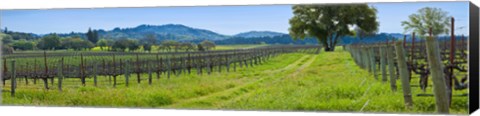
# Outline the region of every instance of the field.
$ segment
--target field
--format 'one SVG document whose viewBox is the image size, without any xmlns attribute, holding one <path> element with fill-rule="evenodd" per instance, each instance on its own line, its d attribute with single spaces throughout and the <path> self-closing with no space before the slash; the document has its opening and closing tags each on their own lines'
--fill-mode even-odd
<svg viewBox="0 0 480 116">
<path fill-rule="evenodd" d="M 333 52 L 322 52 L 318 54 L 294 53 L 282 54 L 271 59 L 261 65 L 245 68 L 238 68 L 236 72 L 215 72 L 210 75 L 205 74 L 199 75 L 195 73 L 189 74 L 183 74 L 166 79 L 164 74 L 160 79 L 154 79 L 152 85 L 145 83 L 137 84 L 132 81 L 129 87 L 122 86 L 124 77 L 119 77 L 119 85 L 115 88 L 111 87 L 105 78 L 99 77 L 99 87 L 94 87 L 91 79 L 87 79 L 87 86 L 83 87 L 77 79 L 65 79 L 63 91 L 58 92 L 53 85 L 51 90 L 42 89 L 42 84 L 33 85 L 33 84 L 26 85 L 19 80 L 15 97 L 10 97 L 9 80 L 2 90 L 2 104 L 19 105 L 56 106 L 132 107 L 189 109 L 217 109 L 240 110 L 271 110 L 294 111 L 372 112 L 421 113 L 435 113 L 435 97 L 421 97 L 413 96 L 414 108 L 409 110 L 404 107 L 402 91 L 391 92 L 389 84 L 375 79 L 372 74 L 356 65 L 348 52 L 339 47 Z M 468 97 L 454 97 L 450 109 L 450 114 L 466 114 L 468 109 Z M 414 95 L 424 92 L 419 88 L 411 87 Z M 453 95 L 467 93 L 468 90 L 454 91 Z M 413 78 L 411 83 L 418 83 L 418 76 Z M 398 90 L 401 90 L 400 81 L 397 81 Z M 431 86 L 426 93 L 432 93 Z M 142 74 L 142 78 L 148 76 L 148 74 Z"/>
</svg>

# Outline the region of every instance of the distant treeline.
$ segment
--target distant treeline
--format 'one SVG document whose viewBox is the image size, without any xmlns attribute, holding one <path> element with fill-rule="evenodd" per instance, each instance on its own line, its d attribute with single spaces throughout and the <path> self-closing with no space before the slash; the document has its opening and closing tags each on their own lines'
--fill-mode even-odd
<svg viewBox="0 0 480 116">
<path fill-rule="evenodd" d="M 302 40 L 293 40 L 290 36 L 285 34 L 285 35 L 276 36 L 270 37 L 267 36 L 263 37 L 252 37 L 248 38 L 240 37 L 233 37 L 226 39 L 221 40 L 217 40 L 213 41 L 215 44 L 219 45 L 223 45 L 242 44 L 295 44 L 299 45 L 310 44 L 317 44 L 318 42 L 318 40 L 313 38 L 309 38 Z M 199 43 L 205 40 L 203 39 L 198 39 L 194 40 L 188 41 L 186 42 Z"/>
<path fill-rule="evenodd" d="M 305 39 L 300 39 L 294 40 L 290 35 L 286 34 L 274 36 L 254 37 L 239 37 L 235 36 L 224 39 L 216 40 L 199 38 L 195 39 L 173 39 L 168 37 L 168 33 L 166 36 L 159 36 L 154 34 L 136 35 L 140 38 L 128 38 L 124 37 L 118 38 L 114 38 L 110 36 L 101 36 L 102 30 L 97 31 L 99 32 L 98 38 L 89 41 L 87 34 L 83 33 L 53 34 L 39 35 L 31 33 L 15 32 L 5 29 L 1 31 L 3 47 L 4 52 L 16 50 L 31 50 L 40 49 L 44 50 L 49 49 L 72 49 L 76 50 L 89 49 L 98 46 L 109 48 L 117 48 L 121 51 L 125 51 L 125 49 L 137 49 L 142 48 L 145 50 L 150 51 L 152 45 L 155 46 L 159 46 L 168 49 L 175 47 L 165 47 L 168 46 L 176 46 L 176 48 L 181 49 L 180 44 L 186 46 L 185 49 L 194 49 L 190 46 L 198 47 L 196 45 L 206 41 L 210 41 L 214 44 L 219 45 L 246 44 L 295 44 L 299 45 L 312 44 L 318 44 L 318 39 L 309 37 Z M 386 42 L 388 38 L 389 41 L 396 40 L 403 40 L 404 35 L 396 33 L 381 33 L 375 35 L 361 38 L 354 36 L 342 36 L 337 45 L 342 45 L 356 43 L 371 43 Z M 451 38 L 448 36 L 439 36 L 438 39 L 443 40 Z M 406 41 L 410 42 L 412 37 L 410 35 L 406 35 Z M 466 39 L 469 37 L 456 36 L 457 40 L 464 38 Z M 421 41 L 422 39 L 418 35 L 416 41 Z M 173 40 L 179 43 L 178 46 Z"/>
</svg>

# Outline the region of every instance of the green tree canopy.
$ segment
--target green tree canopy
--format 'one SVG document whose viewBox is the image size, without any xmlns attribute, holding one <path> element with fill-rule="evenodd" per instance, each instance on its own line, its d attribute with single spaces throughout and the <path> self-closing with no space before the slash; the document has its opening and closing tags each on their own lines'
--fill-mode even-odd
<svg viewBox="0 0 480 116">
<path fill-rule="evenodd" d="M 129 39 L 125 38 L 122 38 L 114 42 L 114 45 L 113 43 L 112 49 L 123 51 L 125 51 L 127 48 L 129 51 L 133 51 L 136 50 L 140 48 L 140 45 L 138 41 L 136 40 Z"/>
<path fill-rule="evenodd" d="M 200 43 L 202 46 L 203 47 L 207 50 L 209 50 L 215 48 L 215 46 L 216 46 L 214 42 L 206 40 L 205 40 Z"/>
<path fill-rule="evenodd" d="M 196 49 L 195 48 L 195 44 L 187 42 L 182 42 L 184 43 L 180 43 L 181 50 L 182 49 L 188 51 Z"/>
<path fill-rule="evenodd" d="M 24 39 L 17 41 L 12 44 L 12 47 L 16 50 L 33 50 L 33 49 L 35 46 L 34 42 L 28 41 L 27 41 Z"/>
<path fill-rule="evenodd" d="M 103 47 L 111 47 L 113 45 L 114 41 L 109 39 L 99 39 L 101 40 L 97 41 L 96 45 L 99 46 L 100 46 L 101 50 L 103 50 Z"/>
<path fill-rule="evenodd" d="M 450 20 L 448 16 L 448 12 L 444 11 L 439 8 L 426 7 L 421 9 L 420 9 L 414 14 L 409 15 L 409 17 L 408 21 L 402 21 L 401 24 L 404 28 L 405 32 L 414 32 L 421 36 L 427 36 L 429 32 L 429 28 L 432 28 L 432 35 L 436 36 L 442 34 L 448 34 L 449 30 Z"/>
<path fill-rule="evenodd" d="M 202 44 L 197 44 L 197 47 L 198 51 L 205 51 L 204 46 L 203 48 Z"/>
<path fill-rule="evenodd" d="M 81 39 L 82 38 L 71 37 L 73 38 L 67 38 L 62 40 L 62 46 L 67 49 L 72 49 L 76 50 L 89 49 L 94 47 L 95 45 L 89 41 Z"/>
<path fill-rule="evenodd" d="M 146 43 L 147 43 L 151 45 L 156 45 L 157 43 L 157 37 L 153 34 L 148 34 L 144 37 L 143 42 Z"/>
<path fill-rule="evenodd" d="M 11 44 L 13 42 L 13 38 L 9 35 L 8 34 L 0 33 L 0 36 L 2 44 L 5 45 Z"/>
<path fill-rule="evenodd" d="M 106 47 L 107 45 L 107 40 L 105 39 L 101 39 L 95 44 L 98 46 L 102 47 Z"/>
<path fill-rule="evenodd" d="M 354 26 L 366 32 L 376 32 L 378 29 L 378 23 L 376 19 L 376 9 L 365 4 L 353 4 L 349 5 L 296 5 L 292 7 L 294 16 L 289 20 L 290 25 L 289 32 L 293 39 L 303 39 L 307 37 L 314 37 L 318 39 L 320 43 L 325 49 L 325 51 L 334 51 L 336 45 L 340 37 L 354 34 L 353 30 Z"/>
<path fill-rule="evenodd" d="M 172 40 L 165 40 L 161 42 L 161 47 L 167 49 L 167 51 L 169 51 L 173 48 L 179 44 L 179 42 Z"/>
<path fill-rule="evenodd" d="M 156 45 L 157 43 L 157 37 L 153 34 L 147 34 L 143 39 L 141 42 L 141 43 L 143 47 L 144 51 L 146 51 L 150 52 L 152 47 L 152 45 Z"/>
<path fill-rule="evenodd" d="M 138 40 L 134 40 L 130 39 L 128 41 L 128 47 L 129 51 L 133 51 L 139 49 L 140 48 L 140 44 L 139 44 Z"/>
<path fill-rule="evenodd" d="M 39 42 L 38 41 L 37 46 L 39 49 L 46 50 L 53 49 L 53 50 L 57 48 L 61 47 L 60 37 L 56 34 L 51 34 L 47 35 L 41 38 Z"/>
<path fill-rule="evenodd" d="M 151 52 L 152 49 L 152 45 L 150 44 L 144 44 L 146 43 L 142 44 L 143 50 L 146 51 Z"/>
<path fill-rule="evenodd" d="M 91 42 L 93 43 L 97 43 L 99 37 L 98 36 L 98 31 L 94 30 L 92 30 L 89 28 L 86 34 L 87 35 L 87 39 Z"/>
<path fill-rule="evenodd" d="M 114 42 L 113 47 L 112 45 L 112 49 L 116 50 L 125 51 L 125 49 L 127 49 L 129 45 L 127 44 L 129 44 L 129 40 L 125 38 L 122 38 Z"/>
</svg>

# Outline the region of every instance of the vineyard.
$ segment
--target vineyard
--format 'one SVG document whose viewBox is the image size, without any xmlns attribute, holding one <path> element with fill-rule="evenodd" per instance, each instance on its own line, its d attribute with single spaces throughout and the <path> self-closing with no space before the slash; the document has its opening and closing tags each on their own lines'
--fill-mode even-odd
<svg viewBox="0 0 480 116">
<path fill-rule="evenodd" d="M 15 77 L 15 96 L 11 96 L 11 79 L 7 80 L 3 90 L 3 103 L 15 105 L 64 106 L 129 107 L 172 108 L 216 109 L 249 110 L 332 111 L 381 112 L 406 112 L 431 113 L 435 111 L 434 97 L 413 97 L 414 104 L 412 109 L 406 109 L 403 102 L 403 93 L 393 92 L 389 89 L 390 85 L 384 82 L 376 80 L 374 75 L 355 62 L 356 57 L 352 57 L 351 46 L 345 46 L 346 50 L 338 46 L 335 52 L 324 52 L 317 54 L 311 54 L 317 52 L 318 46 L 296 46 L 300 49 L 294 50 L 289 47 L 288 51 L 281 52 L 281 47 L 277 45 L 277 54 L 271 53 L 270 57 L 263 57 L 265 61 L 261 60 L 255 65 L 255 60 L 247 61 L 247 66 L 240 56 L 236 57 L 242 61 L 230 64 L 230 68 L 222 64 L 219 71 L 218 65 L 212 68 L 209 75 L 209 67 L 202 67 L 201 71 L 194 67 L 189 75 L 187 68 L 180 75 L 180 70 L 170 72 L 172 77 L 168 79 L 168 70 L 159 72 L 160 78 L 156 78 L 155 70 L 140 73 L 140 83 L 137 82 L 135 70 L 136 53 L 124 53 L 129 55 L 122 56 L 119 54 L 115 54 L 115 62 L 119 61 L 126 62 L 125 58 L 131 63 L 124 67 L 129 67 L 128 74 L 117 75 L 115 88 L 113 75 L 96 75 L 86 76 L 84 85 L 82 85 L 82 78 L 76 77 L 59 79 L 56 75 L 52 84 L 50 79 L 45 79 L 49 86 L 46 90 L 42 77 L 38 79 L 41 83 L 33 84 L 34 78 Z M 455 114 L 462 114 L 466 113 L 467 102 L 466 97 L 453 97 L 450 113 Z M 167 55 L 159 53 L 159 57 L 164 65 L 168 64 Z M 44 54 L 39 52 L 37 66 L 44 60 Z M 64 56 L 64 64 L 75 64 L 81 62 L 71 60 L 67 63 Z M 102 72 L 103 59 L 98 60 L 102 65 L 98 65 L 98 72 Z M 419 89 L 412 89 L 412 93 L 426 94 Z M 15 59 L 16 69 L 21 70 L 19 60 Z M 104 56 L 105 61 L 112 61 L 113 57 Z M 412 83 L 417 81 L 418 75 L 413 75 Z M 81 53 L 84 59 L 91 58 L 85 53 Z M 156 53 L 147 59 L 156 60 Z M 7 59 L 7 66 L 11 65 L 12 59 Z M 58 61 L 51 60 L 52 64 L 61 61 L 61 56 Z M 148 56 L 143 56 L 139 53 L 139 60 Z M 234 57 L 229 57 L 227 61 L 231 61 Z M 465 92 L 460 90 L 454 94 Z M 175 57 L 182 57 L 177 53 Z M 8 69 L 7 73 L 13 71 Z M 152 67 L 157 65 L 152 63 Z M 153 78 L 151 83 L 148 81 Z M 431 92 L 428 88 L 427 92 Z"/>
<path fill-rule="evenodd" d="M 152 84 L 154 73 L 158 80 L 163 74 L 166 78 L 170 79 L 172 75 L 189 74 L 194 70 L 199 75 L 205 73 L 210 74 L 215 71 L 235 71 L 239 68 L 247 68 L 259 65 L 271 58 L 280 54 L 296 52 L 315 53 L 319 52 L 319 46 L 266 46 L 257 48 L 198 52 L 180 52 L 158 53 L 127 53 L 89 52 L 49 53 L 45 52 L 41 53 L 22 53 L 3 56 L 3 71 L 2 75 L 3 87 L 6 87 L 5 83 L 10 79 L 10 92 L 12 96 L 16 95 L 14 90 L 18 88 L 17 83 L 23 81 L 25 85 L 33 84 L 36 85 L 40 80 L 43 84 L 45 89 L 51 89 L 55 82 L 59 91 L 62 91 L 64 81 L 73 81 L 66 84 L 75 84 L 66 86 L 87 86 L 87 79 L 93 79 L 93 85 L 97 86 L 100 80 L 107 81 L 108 85 L 115 87 L 120 83 L 127 87 L 131 81 L 130 75 L 136 74 L 136 82 L 140 83 L 145 80 Z M 122 75 L 124 82 L 119 82 L 118 76 Z M 145 73 L 148 74 L 148 77 L 140 76 Z M 105 77 L 100 79 L 99 77 Z"/>
<path fill-rule="evenodd" d="M 407 41 L 405 35 L 402 42 L 396 41 L 386 41 L 382 43 L 366 44 L 355 44 L 347 46 L 347 50 L 350 51 L 351 55 L 359 66 L 373 73 L 375 79 L 380 80 L 385 83 L 389 80 L 391 92 L 397 91 L 396 80 L 401 79 L 401 86 L 404 97 L 405 106 L 409 108 L 413 107 L 413 102 L 412 97 L 435 97 L 437 111 L 443 113 L 448 113 L 452 102 L 452 97 L 467 97 L 469 93 L 453 94 L 455 90 L 464 90 L 468 88 L 468 41 L 465 37 L 457 38 L 452 34 L 451 38 L 437 38 L 430 36 L 425 39 L 416 40 L 414 32 L 410 41 Z M 411 91 L 412 87 L 418 87 L 423 91 L 414 96 Z M 433 94 L 426 92 L 428 88 L 433 86 Z M 413 79 L 418 79 L 418 84 L 411 84 Z"/>
</svg>

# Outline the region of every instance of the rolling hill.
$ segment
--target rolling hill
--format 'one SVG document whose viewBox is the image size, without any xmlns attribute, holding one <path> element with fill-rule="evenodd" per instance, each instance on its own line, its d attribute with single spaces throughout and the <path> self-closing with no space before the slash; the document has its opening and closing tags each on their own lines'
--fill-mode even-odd
<svg viewBox="0 0 480 116">
<path fill-rule="evenodd" d="M 104 38 L 110 39 L 125 38 L 131 38 L 140 39 L 145 37 L 143 36 L 150 34 L 154 34 L 157 38 L 159 40 L 164 40 L 168 39 L 171 40 L 184 41 L 188 41 L 198 39 L 215 40 L 219 40 L 224 39 L 229 37 L 230 36 L 220 34 L 207 30 L 194 28 L 179 24 L 167 24 L 165 25 L 140 25 L 136 27 L 132 28 L 116 28 L 112 30 L 109 31 L 99 30 L 99 35 Z"/>
<path fill-rule="evenodd" d="M 289 35 L 287 34 L 277 32 L 267 31 L 248 31 L 250 32 L 245 32 L 234 35 L 234 37 L 252 38 L 253 37 L 271 37 L 285 35 Z"/>
</svg>

